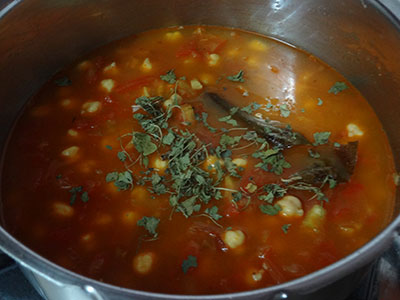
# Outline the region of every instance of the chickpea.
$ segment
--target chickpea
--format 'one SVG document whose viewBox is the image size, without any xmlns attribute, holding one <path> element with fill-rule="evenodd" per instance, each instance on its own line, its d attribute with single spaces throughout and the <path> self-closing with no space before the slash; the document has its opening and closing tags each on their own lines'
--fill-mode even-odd
<svg viewBox="0 0 400 300">
<path fill-rule="evenodd" d="M 283 210 L 279 213 L 283 216 L 289 217 L 296 216 L 303 216 L 304 212 L 302 208 L 302 204 L 300 200 L 296 197 L 289 195 L 287 195 L 277 202 L 277 203 L 282 209 Z"/>
<path fill-rule="evenodd" d="M 361 136 L 365 133 L 355 124 L 351 123 L 347 125 L 348 137 Z"/>
<path fill-rule="evenodd" d="M 223 235 L 222 238 L 224 242 L 229 248 L 234 249 L 240 246 L 244 243 L 245 237 L 244 233 L 240 230 L 228 230 L 230 231 L 226 231 Z"/>
<path fill-rule="evenodd" d="M 98 101 L 93 101 L 91 102 L 87 102 L 82 105 L 81 115 L 82 114 L 89 113 L 93 113 L 97 111 L 101 108 L 101 103 Z"/>
<path fill-rule="evenodd" d="M 146 58 L 143 62 L 141 66 L 142 70 L 147 72 L 148 71 L 152 70 L 152 63 L 151 63 L 149 58 Z"/>
<path fill-rule="evenodd" d="M 74 212 L 74 209 L 68 204 L 60 202 L 57 202 L 53 204 L 53 209 L 54 213 L 60 216 L 65 217 L 69 217 L 73 216 Z"/>
<path fill-rule="evenodd" d="M 79 150 L 79 147 L 76 146 L 72 146 L 62 151 L 61 154 L 63 156 L 72 158 L 72 157 L 76 156 Z"/>
<path fill-rule="evenodd" d="M 147 253 L 142 253 L 135 256 L 133 260 L 133 265 L 134 269 L 136 272 L 144 275 L 149 273 L 151 271 L 153 264 L 154 258 L 154 254 L 150 252 L 145 252 Z"/>
<path fill-rule="evenodd" d="M 115 81 L 111 79 L 106 79 L 101 81 L 101 87 L 109 93 L 111 92 L 115 85 Z"/>
</svg>

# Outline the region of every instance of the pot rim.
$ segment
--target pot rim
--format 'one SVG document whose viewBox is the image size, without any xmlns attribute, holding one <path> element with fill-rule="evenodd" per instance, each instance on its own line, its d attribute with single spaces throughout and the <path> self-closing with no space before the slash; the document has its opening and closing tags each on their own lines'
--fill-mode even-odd
<svg viewBox="0 0 400 300">
<path fill-rule="evenodd" d="M 384 251 L 400 229 L 400 215 L 398 215 L 378 234 L 372 239 L 360 248 L 338 261 L 314 272 L 293 280 L 280 284 L 269 287 L 235 293 L 196 295 L 164 294 L 131 289 L 118 286 L 98 281 L 71 271 L 56 264 L 41 256 L 20 242 L 10 234 L 0 224 L 0 249 L 15 260 L 22 266 L 54 283 L 61 285 L 65 284 L 78 286 L 87 290 L 91 287 L 101 292 L 105 290 L 114 294 L 130 296 L 134 295 L 142 297 L 148 297 L 154 299 L 194 299 L 198 300 L 225 299 L 258 296 L 269 294 L 270 295 L 281 293 L 283 300 L 286 294 L 288 295 L 294 292 L 304 293 L 308 293 L 321 288 L 338 279 L 343 277 L 373 261 L 373 259 Z M 395 26 L 400 32 L 400 19 L 385 4 L 378 0 L 376 1 L 368 1 L 372 6 Z M 10 1 L 13 5 L 3 14 L 0 13 L 0 18 L 18 5 L 21 1 Z M 3 165 L 4 159 L 4 149 L 6 149 L 7 141 L 3 147 L 3 153 L 1 161 L 1 165 Z"/>
</svg>

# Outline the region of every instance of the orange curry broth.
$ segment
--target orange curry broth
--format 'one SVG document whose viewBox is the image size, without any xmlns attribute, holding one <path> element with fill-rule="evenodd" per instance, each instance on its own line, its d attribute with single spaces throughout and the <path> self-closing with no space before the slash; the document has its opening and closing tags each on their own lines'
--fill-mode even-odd
<svg viewBox="0 0 400 300">
<path fill-rule="evenodd" d="M 105 282 L 125 287 L 156 292 L 186 294 L 206 294 L 234 292 L 270 286 L 302 276 L 328 265 L 351 253 L 375 236 L 387 223 L 391 217 L 395 191 L 393 179 L 394 165 L 390 148 L 381 124 L 365 99 L 339 74 L 311 55 L 271 39 L 235 29 L 189 26 L 148 31 L 113 43 L 96 51 L 55 77 L 69 76 L 72 85 L 59 87 L 52 80 L 35 96 L 19 119 L 8 146 L 3 170 L 2 193 L 4 204 L 4 222 L 8 231 L 25 244 L 45 257 L 70 270 Z M 331 131 L 330 141 L 345 144 L 350 141 L 359 141 L 357 165 L 349 183 L 343 183 L 332 189 L 322 189 L 330 200 L 322 204 L 327 214 L 314 226 L 303 225 L 306 216 L 313 206 L 321 203 L 309 192 L 287 191 L 300 199 L 304 216 L 267 215 L 260 212 L 259 205 L 264 203 L 249 193 L 250 201 L 232 202 L 232 192 L 222 190 L 222 200 L 213 199 L 187 219 L 181 212 L 174 212 L 169 203 L 169 194 L 157 195 L 149 193 L 149 183 L 119 191 L 112 182 L 106 183 L 105 178 L 109 172 L 126 170 L 117 155 L 123 145 L 134 161 L 139 155 L 127 137 L 117 138 L 133 131 L 143 131 L 134 118 L 132 108 L 138 96 L 161 96 L 168 100 L 176 88 L 159 77 L 172 68 L 180 78 L 176 91 L 182 98 L 181 107 L 187 103 L 194 113 L 208 112 L 208 124 L 214 127 L 233 128 L 217 119 L 228 114 L 202 103 L 201 94 L 206 90 L 217 92 L 234 105 L 243 107 L 253 102 L 269 107 L 268 111 L 260 109 L 254 113 L 289 124 L 312 142 L 314 132 Z M 292 175 L 305 159 L 310 162 L 305 146 L 297 146 L 284 151 L 285 159 L 293 165 L 280 176 L 254 168 L 259 161 L 251 156 L 258 148 L 254 145 L 232 152 L 232 158 L 244 158 L 246 164 L 240 178 L 224 178 L 219 187 L 245 191 L 251 179 L 258 187 Z M 184 118 L 180 109 L 174 109 L 169 125 L 195 133 L 200 140 L 211 147 L 218 145 L 222 132 L 212 133 L 198 120 L 191 119 L 191 125 L 181 124 Z M 156 240 L 137 222 L 144 216 L 159 218 Z M 79 194 L 74 204 L 70 205 L 70 188 L 80 186 L 88 193 L 89 201 L 81 201 Z M 149 156 L 150 167 L 159 167 L 159 174 L 166 176 L 166 171 L 155 162 L 167 149 L 166 145 Z M 216 205 L 221 218 L 215 223 L 203 214 L 205 209 Z M 228 247 L 225 235 L 227 231 L 239 232 L 237 247 Z M 336 95 L 327 91 L 338 81 L 345 82 L 349 88 Z M 196 258 L 197 267 L 191 266 L 184 274 L 181 263 L 190 255 Z M 138 162 L 130 168 L 136 180 L 146 168 Z M 226 76 L 237 74 L 240 69 L 244 71 L 244 82 L 231 82 Z M 284 103 L 291 112 L 286 118 L 281 115 L 279 108 Z M 357 125 L 354 137 L 349 134 L 348 123 Z M 230 131 L 231 136 L 243 135 L 245 131 Z M 284 224 L 291 224 L 286 233 L 281 229 Z M 202 168 L 213 173 L 204 163 Z M 239 146 L 246 146 L 250 142 L 241 142 Z"/>
</svg>

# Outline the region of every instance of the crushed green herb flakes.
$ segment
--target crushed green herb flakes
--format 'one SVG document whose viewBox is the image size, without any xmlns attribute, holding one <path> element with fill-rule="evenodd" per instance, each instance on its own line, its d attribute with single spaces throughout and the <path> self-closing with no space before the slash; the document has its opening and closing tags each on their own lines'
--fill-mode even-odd
<svg viewBox="0 0 400 300">
<path fill-rule="evenodd" d="M 197 257 L 196 256 L 188 255 L 187 259 L 185 259 L 182 263 L 182 270 L 185 275 L 188 272 L 190 268 L 196 268 L 198 265 L 197 261 Z"/>
<path fill-rule="evenodd" d="M 289 117 L 290 113 L 291 113 L 287 105 L 288 104 L 282 104 L 281 106 L 280 104 L 280 108 L 279 106 L 281 116 L 286 118 Z"/>
<path fill-rule="evenodd" d="M 158 234 L 156 230 L 160 222 L 160 219 L 154 217 L 150 217 L 144 216 L 144 217 L 137 221 L 137 225 L 145 228 L 153 237 L 153 238 L 157 238 Z"/>
<path fill-rule="evenodd" d="M 255 102 L 252 103 L 245 107 L 242 107 L 240 110 L 249 114 L 251 114 L 255 111 L 261 108 L 262 106 L 259 104 Z"/>
<path fill-rule="evenodd" d="M 243 82 L 241 83 L 245 82 L 243 76 L 244 78 L 244 71 L 242 70 L 240 70 L 236 75 L 228 76 L 227 77 L 228 80 L 235 82 Z"/>
<path fill-rule="evenodd" d="M 175 136 L 173 132 L 171 131 L 169 131 L 167 135 L 164 136 L 162 142 L 164 143 L 162 144 L 168 145 L 170 146 L 173 142 L 175 138 Z"/>
<path fill-rule="evenodd" d="M 320 154 L 317 152 L 311 149 L 308 149 L 309 156 L 312 158 L 316 158 L 314 159 L 320 158 Z"/>
<path fill-rule="evenodd" d="M 114 184 L 118 189 L 119 190 L 127 190 L 133 187 L 133 178 L 130 172 L 128 171 L 124 171 L 126 172 L 111 172 L 106 175 L 106 182 L 114 182 Z"/>
<path fill-rule="evenodd" d="M 242 137 L 240 136 L 232 136 L 234 137 L 224 134 L 223 134 L 220 139 L 220 142 L 219 142 L 222 148 L 225 149 L 230 146 L 230 147 L 234 147 L 234 146 L 238 145 Z"/>
<path fill-rule="evenodd" d="M 346 83 L 342 82 L 336 82 L 329 90 L 328 92 L 333 94 L 336 95 L 345 90 L 348 89 L 348 85 L 347 87 Z"/>
<path fill-rule="evenodd" d="M 79 196 L 80 196 L 81 201 L 85 203 L 89 201 L 89 196 L 87 191 L 83 191 L 83 187 L 81 186 L 75 186 L 77 187 L 72 187 L 69 191 L 70 195 L 71 193 L 70 200 L 70 204 L 71 206 L 74 205 Z"/>
<path fill-rule="evenodd" d="M 126 152 L 122 151 L 119 151 L 117 154 L 118 159 L 122 162 L 124 162 L 126 160 L 127 156 Z"/>
<path fill-rule="evenodd" d="M 190 217 L 193 213 L 193 212 L 197 212 L 200 210 L 201 206 L 200 204 L 196 204 L 197 196 L 192 196 L 179 204 L 177 208 L 177 211 L 179 211 L 183 213 L 183 214 L 186 218 Z"/>
<path fill-rule="evenodd" d="M 237 166 L 232 160 L 230 157 L 226 157 L 224 160 L 224 163 L 225 167 L 231 176 L 240 178 L 241 177 L 238 172 L 239 170 Z"/>
<path fill-rule="evenodd" d="M 253 157 L 261 160 L 261 162 L 255 165 L 256 168 L 260 168 L 265 171 L 275 173 L 276 175 L 280 175 L 282 174 L 284 169 L 286 168 L 290 168 L 292 166 L 285 159 L 282 152 L 280 150 L 276 149 L 268 149 L 265 151 L 260 151 L 260 150 L 252 154 Z"/>
<path fill-rule="evenodd" d="M 87 202 L 89 201 L 89 196 L 87 191 L 86 191 L 82 193 L 81 198 L 82 202 L 86 203 Z"/>
<path fill-rule="evenodd" d="M 237 193 L 232 193 L 232 201 L 237 202 L 241 200 L 243 196 L 242 193 L 243 192 L 235 192 Z"/>
<path fill-rule="evenodd" d="M 233 126 L 237 126 L 238 124 L 236 120 L 232 118 L 232 115 L 227 115 L 229 116 L 222 117 L 218 119 L 218 121 L 223 122 L 224 122 Z"/>
<path fill-rule="evenodd" d="M 311 185 L 311 184 L 299 181 L 300 182 L 298 182 L 288 185 L 287 189 L 292 189 L 297 190 L 308 191 L 314 193 L 314 197 L 312 198 L 316 197 L 319 200 L 328 202 L 329 200 L 326 196 L 322 191 L 321 188 Z"/>
<path fill-rule="evenodd" d="M 152 187 L 152 191 L 157 194 L 160 195 L 160 194 L 164 194 L 168 191 L 167 190 L 166 186 L 162 183 L 163 179 L 164 178 L 159 175 L 160 174 L 154 173 L 151 178 Z"/>
<path fill-rule="evenodd" d="M 207 121 L 208 115 L 207 113 L 203 112 L 202 111 L 201 119 L 205 127 L 213 133 L 217 132 L 217 129 L 213 127 L 210 126 Z"/>
<path fill-rule="evenodd" d="M 292 224 L 285 224 L 281 227 L 282 229 L 282 231 L 286 234 L 287 234 L 289 229 L 291 225 Z"/>
<path fill-rule="evenodd" d="M 313 144 L 314 146 L 323 145 L 328 143 L 331 132 L 317 132 L 313 134 L 313 135 L 315 142 Z"/>
<path fill-rule="evenodd" d="M 267 193 L 267 195 L 260 195 L 258 198 L 271 204 L 272 204 L 274 199 L 283 197 L 286 193 L 287 192 L 286 189 L 277 184 L 268 184 L 263 187 L 263 191 Z"/>
<path fill-rule="evenodd" d="M 112 146 L 108 145 L 104 146 L 109 150 L 112 150 Z"/>
<path fill-rule="evenodd" d="M 278 204 L 273 205 L 269 204 L 264 204 L 259 206 L 261 212 L 268 215 L 273 216 L 277 215 L 282 209 Z"/>
<path fill-rule="evenodd" d="M 218 214 L 218 207 L 216 206 L 212 206 L 211 208 L 207 208 L 205 211 L 206 215 L 207 214 L 213 219 L 217 221 L 222 218 L 222 216 Z"/>
<path fill-rule="evenodd" d="M 138 132 L 134 133 L 133 143 L 135 147 L 138 152 L 145 156 L 147 156 L 153 153 L 157 150 L 157 145 L 151 142 L 151 137 L 148 135 L 144 133 L 143 133 Z"/>
<path fill-rule="evenodd" d="M 177 78 L 175 73 L 174 70 L 175 69 L 173 69 L 169 70 L 165 75 L 162 75 L 160 76 L 161 80 L 165 81 L 171 84 L 177 83 L 176 82 L 176 78 Z"/>
</svg>

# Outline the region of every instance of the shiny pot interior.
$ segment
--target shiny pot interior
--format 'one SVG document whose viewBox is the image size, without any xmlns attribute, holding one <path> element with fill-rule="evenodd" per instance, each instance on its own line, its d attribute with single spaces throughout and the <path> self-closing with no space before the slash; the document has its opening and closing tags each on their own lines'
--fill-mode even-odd
<svg viewBox="0 0 400 300">
<path fill-rule="evenodd" d="M 395 14 L 400 15 L 400 5 L 399 1 L 315 0 L 172 0 L 168 1 L 152 0 L 141 1 L 107 0 L 92 1 L 88 0 L 14 0 L 5 3 L 0 11 L 0 149 L 2 151 L 13 123 L 24 104 L 52 74 L 94 48 L 133 33 L 166 26 L 191 24 L 207 24 L 241 28 L 274 37 L 306 50 L 335 68 L 357 87 L 374 108 L 388 135 L 395 157 L 397 169 L 400 165 L 400 134 L 397 127 L 400 104 L 398 97 L 400 93 L 400 23 Z M 287 299 L 340 299 L 350 292 L 358 275 L 348 275 L 353 271 L 362 268 L 380 254 L 391 241 L 396 228 L 400 222 L 398 217 L 379 236 L 355 253 L 329 267 L 294 281 L 275 287 L 237 294 L 214 296 L 194 296 L 193 299 Z M 137 299 L 161 298 L 166 299 L 188 299 L 192 297 L 154 294 L 122 289 L 88 279 L 65 270 L 40 257 L 23 246 L 0 227 L 0 248 L 19 261 L 29 275 L 40 284 L 43 291 L 50 298 L 58 294 L 51 294 L 49 286 L 67 290 L 66 295 L 74 291 L 83 299 L 127 299 L 133 296 Z M 399 214 L 400 203 L 398 196 L 394 216 Z M 345 276 L 353 276 L 351 281 Z"/>
</svg>

